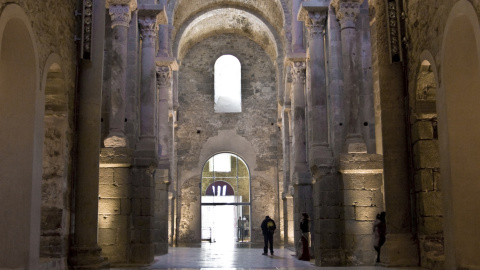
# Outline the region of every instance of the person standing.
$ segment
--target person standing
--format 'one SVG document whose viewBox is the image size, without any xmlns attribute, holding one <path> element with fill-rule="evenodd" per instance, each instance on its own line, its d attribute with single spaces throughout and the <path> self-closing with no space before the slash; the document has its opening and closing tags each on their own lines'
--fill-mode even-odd
<svg viewBox="0 0 480 270">
<path fill-rule="evenodd" d="M 276 226 L 274 221 L 268 216 L 267 215 L 263 221 L 262 220 L 261 227 L 264 238 L 264 253 L 261 254 L 264 255 L 268 255 L 268 247 L 270 250 L 271 255 L 275 254 L 274 253 L 273 248 L 273 236 L 276 229 Z"/>
<path fill-rule="evenodd" d="M 374 235 L 374 249 L 376 250 L 377 254 L 376 262 L 379 263 L 380 261 L 380 250 L 386 240 L 386 224 L 385 219 L 386 213 L 384 212 L 379 213 L 381 214 L 377 214 L 376 219 L 374 223 L 373 229 Z"/>
<path fill-rule="evenodd" d="M 299 257 L 297 258 L 300 260 L 309 261 L 310 259 L 309 251 L 310 243 L 310 224 L 309 215 L 306 213 L 302 213 L 302 218 L 300 222 L 300 228 L 302 233 L 301 238 L 302 251 Z"/>
</svg>

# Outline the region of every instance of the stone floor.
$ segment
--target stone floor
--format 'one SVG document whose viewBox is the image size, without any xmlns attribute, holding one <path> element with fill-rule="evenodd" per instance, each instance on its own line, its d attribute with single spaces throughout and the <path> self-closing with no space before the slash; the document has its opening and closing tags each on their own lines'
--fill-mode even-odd
<svg viewBox="0 0 480 270">
<path fill-rule="evenodd" d="M 343 270 L 347 269 L 364 270 L 396 270 L 403 269 L 416 270 L 422 268 L 389 268 L 378 266 L 356 267 L 315 267 L 313 259 L 310 262 L 297 260 L 291 248 L 275 247 L 273 256 L 263 256 L 263 247 L 247 243 L 226 244 L 216 243 L 203 243 L 196 246 L 170 247 L 168 255 L 156 256 L 153 264 L 149 266 L 137 267 L 111 268 L 113 270 L 142 269 L 140 270 L 155 269 L 214 269 L 218 268 L 227 269 L 304 269 L 321 268 L 327 270 Z"/>
</svg>

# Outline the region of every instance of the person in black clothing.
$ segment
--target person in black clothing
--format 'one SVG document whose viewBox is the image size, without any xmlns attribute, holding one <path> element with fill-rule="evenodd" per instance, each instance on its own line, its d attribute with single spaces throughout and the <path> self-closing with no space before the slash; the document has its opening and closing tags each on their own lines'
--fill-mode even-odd
<svg viewBox="0 0 480 270">
<path fill-rule="evenodd" d="M 387 235 L 386 228 L 386 220 L 385 222 L 386 213 L 384 212 L 379 213 L 381 214 L 377 214 L 376 219 L 374 223 L 373 229 L 374 235 L 374 249 L 376 250 L 377 254 L 376 262 L 379 263 L 380 261 L 380 251 L 386 240 L 386 233 Z"/>
<path fill-rule="evenodd" d="M 300 227 L 302 234 L 301 236 L 302 252 L 298 259 L 301 260 L 309 261 L 310 259 L 309 251 L 310 241 L 310 222 L 309 217 L 307 213 L 302 213 L 302 218 L 300 222 Z"/>
<path fill-rule="evenodd" d="M 264 255 L 268 255 L 268 247 L 270 248 L 270 252 L 272 256 L 274 254 L 273 247 L 273 239 L 274 231 L 276 230 L 276 226 L 274 221 L 268 216 L 267 215 L 263 221 L 262 220 L 261 227 L 264 238 L 264 253 L 261 254 Z"/>
</svg>

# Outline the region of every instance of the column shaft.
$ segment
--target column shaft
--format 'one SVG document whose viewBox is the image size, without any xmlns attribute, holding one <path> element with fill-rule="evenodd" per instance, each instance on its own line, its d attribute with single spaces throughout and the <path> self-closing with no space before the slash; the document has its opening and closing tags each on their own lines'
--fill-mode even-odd
<svg viewBox="0 0 480 270">
<path fill-rule="evenodd" d="M 157 76 L 158 94 L 159 92 L 158 101 L 158 117 L 159 149 L 159 155 L 160 163 L 168 166 L 169 154 L 169 139 L 171 134 L 170 130 L 169 117 L 169 91 L 172 84 L 172 74 L 171 70 L 169 66 L 157 66 Z"/>
<path fill-rule="evenodd" d="M 100 268 L 109 265 L 100 254 L 100 249 L 97 242 L 98 218 L 99 172 L 99 163 L 101 124 L 101 114 L 103 74 L 103 61 L 105 18 L 105 1 L 94 1 L 92 21 L 93 28 L 98 30 L 93 32 L 92 40 L 94 40 L 91 50 L 91 61 L 81 61 L 80 66 L 81 70 L 78 103 L 77 134 L 77 151 L 75 187 L 75 213 L 73 246 L 69 255 L 69 261 L 74 269 L 85 267 L 92 269 Z"/>
<path fill-rule="evenodd" d="M 292 70 L 292 91 L 291 95 L 292 109 L 292 129 L 293 133 L 292 146 L 294 169 L 294 173 L 308 171 L 306 161 L 306 144 L 305 121 L 305 95 L 304 91 L 305 85 L 305 61 L 295 61 Z"/>
<path fill-rule="evenodd" d="M 107 137 L 104 141 L 105 147 L 127 147 L 127 140 L 125 134 L 126 83 L 127 81 L 127 40 L 128 28 L 131 17 L 131 9 L 129 5 L 112 5 L 109 6 L 109 11 L 112 21 L 112 30 L 113 34 L 112 45 L 111 95 L 110 100 L 109 125 L 109 133 Z"/>
<path fill-rule="evenodd" d="M 139 18 L 142 42 L 142 52 L 141 57 L 142 61 L 141 72 L 140 110 L 140 141 L 149 141 L 150 143 L 154 143 L 155 133 L 156 98 L 156 87 L 155 54 L 155 43 L 154 39 L 156 35 L 156 18 L 145 16 Z"/>
<path fill-rule="evenodd" d="M 357 45 L 357 32 L 355 22 L 357 17 L 360 12 L 360 5 L 364 0 L 337 0 L 331 3 L 336 9 L 336 13 L 341 25 L 341 38 L 343 62 L 344 82 L 344 107 L 346 111 L 345 120 L 347 125 L 346 148 L 345 150 L 350 153 L 367 153 L 366 145 L 362 137 L 361 132 L 360 113 L 359 109 L 360 105 L 360 95 L 361 65 L 360 67 L 361 60 Z"/>
</svg>

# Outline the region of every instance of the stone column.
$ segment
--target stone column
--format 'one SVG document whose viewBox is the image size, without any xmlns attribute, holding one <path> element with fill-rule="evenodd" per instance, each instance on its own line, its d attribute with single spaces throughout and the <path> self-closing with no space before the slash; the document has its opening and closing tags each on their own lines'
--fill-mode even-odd
<svg viewBox="0 0 480 270">
<path fill-rule="evenodd" d="M 98 206 L 99 184 L 99 163 L 101 124 L 101 114 L 103 74 L 105 25 L 105 1 L 93 1 L 92 29 L 96 29 L 92 34 L 91 61 L 81 60 L 80 65 L 81 69 L 79 91 L 77 125 L 77 151 L 75 183 L 75 212 L 75 218 L 73 224 L 74 230 L 73 241 L 69 256 L 69 262 L 73 269 L 95 269 L 106 268 L 110 265 L 101 255 L 101 250 L 98 245 Z"/>
<path fill-rule="evenodd" d="M 156 60 L 157 88 L 158 92 L 158 130 L 159 142 L 158 148 L 159 168 L 169 169 L 169 147 L 171 132 L 170 130 L 169 115 L 171 101 L 172 81 L 172 70 L 178 68 L 174 59 L 173 58 L 157 57 Z"/>
<path fill-rule="evenodd" d="M 140 108 L 140 133 L 139 139 L 135 147 L 135 168 L 133 171 L 134 176 L 132 206 L 132 222 L 133 226 L 132 231 L 131 262 L 141 264 L 148 264 L 153 261 L 155 252 L 154 238 L 155 228 L 155 200 L 156 196 L 157 180 L 162 178 L 162 173 L 157 171 L 158 161 L 158 156 L 157 101 L 156 65 L 155 64 L 157 29 L 158 24 L 165 21 L 164 4 L 143 4 L 138 6 L 138 13 L 141 41 L 141 69 Z"/>
<path fill-rule="evenodd" d="M 140 34 L 142 41 L 142 48 L 141 59 L 142 63 L 141 70 L 140 110 L 140 137 L 136 147 L 137 154 L 141 152 L 142 157 L 147 158 L 146 162 L 151 158 L 155 159 L 157 156 L 157 142 L 156 125 L 157 103 L 156 105 L 157 93 L 155 55 L 156 38 L 158 27 L 158 17 L 163 7 L 155 5 L 141 5 L 139 8 L 139 16 Z"/>
<path fill-rule="evenodd" d="M 355 22 L 360 11 L 360 6 L 364 0 L 333 0 L 331 3 L 335 9 L 337 18 L 340 22 L 341 28 L 341 41 L 343 61 L 344 83 L 344 101 L 345 119 L 347 131 L 345 146 L 344 151 L 350 153 L 366 153 L 367 150 L 365 142 L 361 134 L 360 111 L 360 96 L 361 64 L 361 59 L 359 51 L 357 47 L 357 31 Z"/>
<path fill-rule="evenodd" d="M 304 2 L 298 16 L 299 20 L 303 20 L 308 29 L 308 52 L 309 60 L 310 77 L 306 79 L 310 82 L 311 89 L 307 98 L 307 105 L 310 111 L 308 117 L 310 140 L 309 163 L 312 173 L 320 173 L 320 175 L 330 172 L 332 167 L 333 155 L 329 145 L 329 132 L 327 104 L 326 77 L 325 67 L 324 38 L 325 21 L 326 21 L 328 6 L 326 3 L 311 2 Z M 326 172 L 318 172 L 323 170 Z"/>
<path fill-rule="evenodd" d="M 137 4 L 137 0 L 108 0 L 107 4 L 109 9 L 109 13 L 111 17 L 112 37 L 112 59 L 110 104 L 109 121 L 109 132 L 104 141 L 105 147 L 110 147 L 114 148 L 123 147 L 127 147 L 128 143 L 125 133 L 126 83 L 127 85 L 127 39 L 128 29 L 131 18 L 131 12 L 136 9 Z"/>
</svg>

